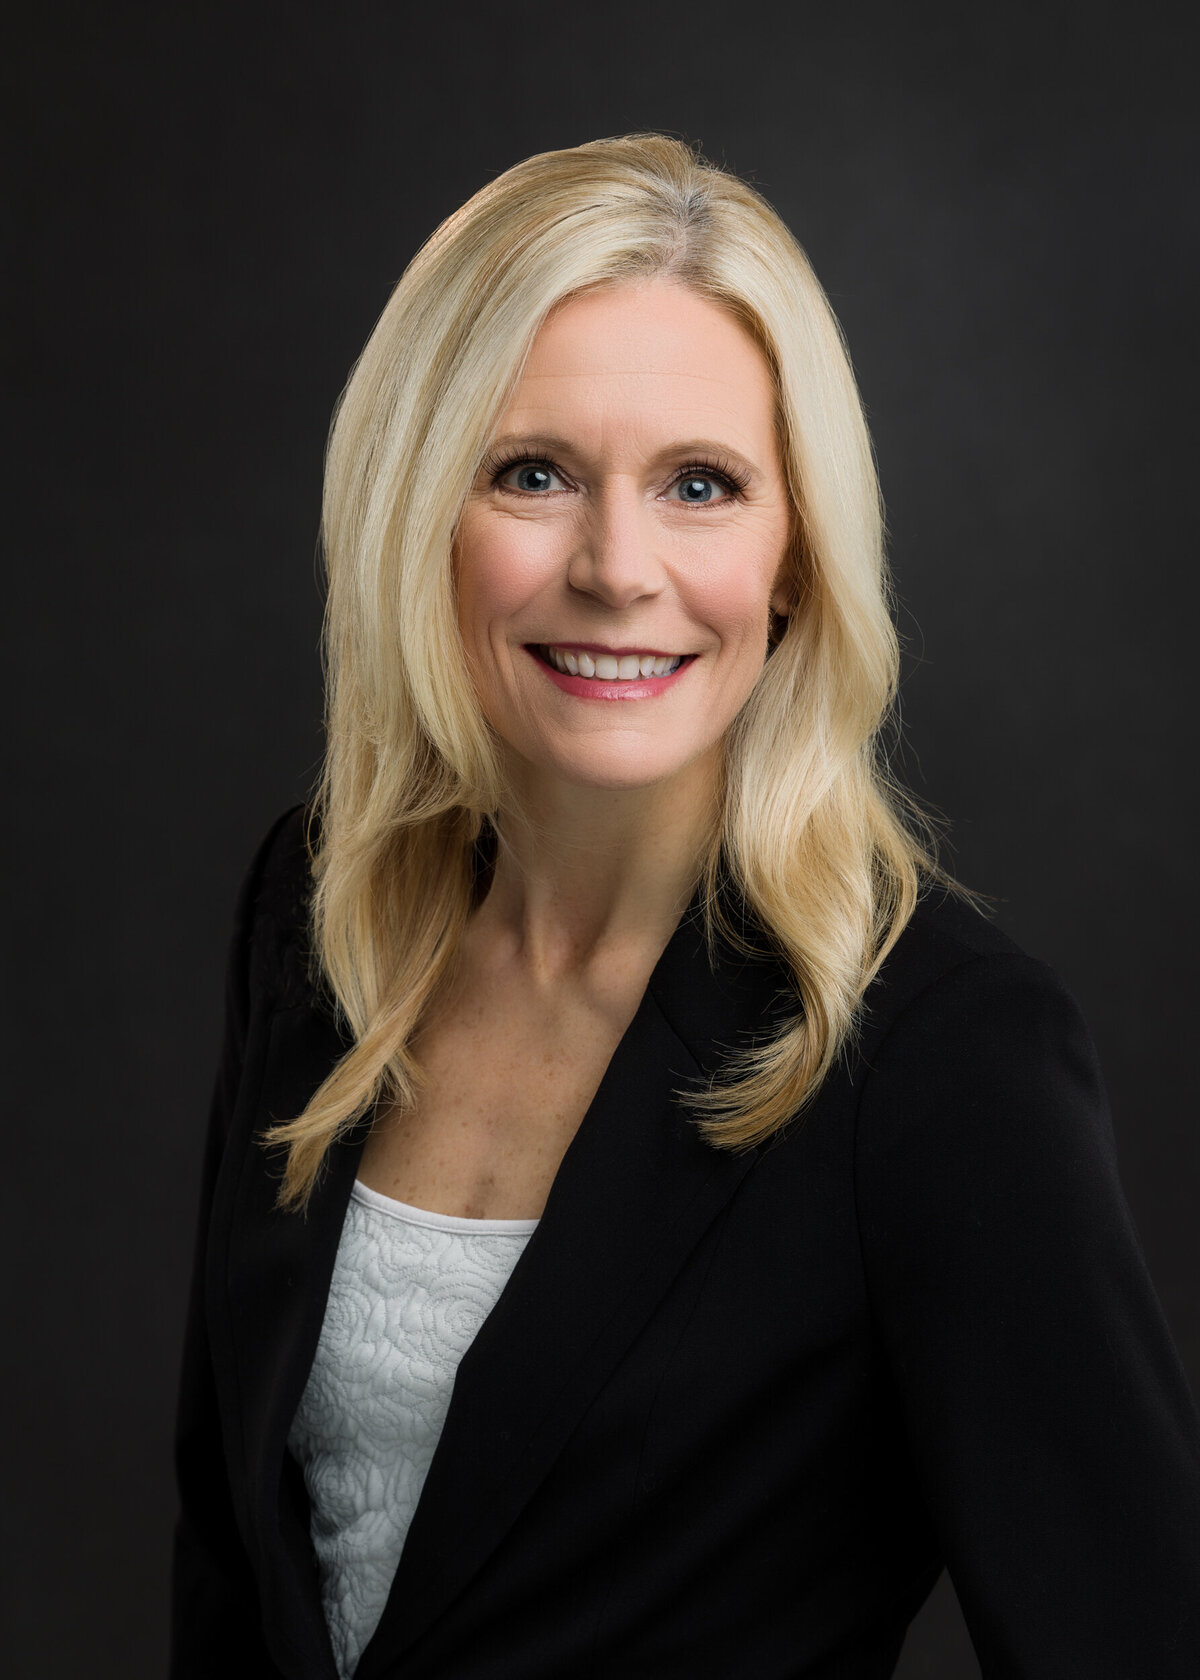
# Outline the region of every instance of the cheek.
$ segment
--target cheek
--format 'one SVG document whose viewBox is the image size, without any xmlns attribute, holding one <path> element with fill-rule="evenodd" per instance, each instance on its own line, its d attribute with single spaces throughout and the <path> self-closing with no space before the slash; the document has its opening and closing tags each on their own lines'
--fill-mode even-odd
<svg viewBox="0 0 1200 1680">
<path fill-rule="evenodd" d="M 465 633 L 485 636 L 493 623 L 516 614 L 544 589 L 554 567 L 553 545 L 548 531 L 508 522 L 497 528 L 483 521 L 481 527 L 465 529 L 456 550 L 455 566 L 460 623 Z"/>
<path fill-rule="evenodd" d="M 772 587 L 777 567 L 765 565 L 760 554 L 754 553 L 737 558 L 705 579 L 693 596 L 695 610 L 703 615 L 734 652 L 744 643 L 754 647 L 765 646 Z"/>
</svg>

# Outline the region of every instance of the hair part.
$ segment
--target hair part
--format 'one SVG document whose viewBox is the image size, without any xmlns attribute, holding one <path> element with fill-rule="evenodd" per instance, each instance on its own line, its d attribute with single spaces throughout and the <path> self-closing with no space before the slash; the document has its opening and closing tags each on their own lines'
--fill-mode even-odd
<svg viewBox="0 0 1200 1680">
<path fill-rule="evenodd" d="M 849 1039 L 864 991 L 911 915 L 932 859 L 928 827 L 889 777 L 879 741 L 895 697 L 899 661 L 884 558 L 882 508 L 870 439 L 840 328 L 801 247 L 756 190 L 672 137 L 642 132 L 529 157 L 485 186 L 436 230 L 403 274 L 349 379 L 336 411 L 327 452 L 322 532 L 328 587 L 325 633 L 327 751 L 316 803 L 312 917 L 316 961 L 355 1041 L 298 1117 L 272 1127 L 265 1141 L 288 1149 L 280 1203 L 303 1206 L 333 1141 L 383 1101 L 412 1105 L 423 1077 L 410 1046 L 424 1010 L 451 966 L 473 903 L 476 848 L 486 822 L 497 822 L 504 795 L 495 740 L 480 711 L 460 650 L 451 555 L 461 509 L 538 330 L 553 308 L 585 290 L 668 276 L 730 312 L 762 349 L 776 386 L 781 453 L 795 518 L 788 559 L 795 610 L 726 740 L 722 804 L 707 855 L 697 861 L 710 935 L 723 925 L 722 896 L 733 887 L 765 930 L 795 979 L 797 1014 L 773 1040 L 733 1062 L 709 1092 L 689 1097 L 704 1136 L 717 1147 L 744 1148 L 768 1138 L 807 1105 Z"/>
</svg>

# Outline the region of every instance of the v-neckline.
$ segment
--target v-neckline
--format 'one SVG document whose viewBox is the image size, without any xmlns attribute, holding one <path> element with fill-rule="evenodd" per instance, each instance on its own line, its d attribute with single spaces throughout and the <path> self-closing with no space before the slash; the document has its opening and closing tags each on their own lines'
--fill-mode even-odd
<svg viewBox="0 0 1200 1680">
<path fill-rule="evenodd" d="M 707 1087 L 724 1056 L 756 1039 L 787 984 L 775 960 L 741 956 L 720 939 L 711 964 L 697 893 L 672 934 L 552 1182 L 543 1217 L 458 1370 L 452 1403 L 379 1625 L 363 1654 L 355 1680 L 381 1680 L 498 1544 L 550 1469 L 589 1402 L 756 1158 L 755 1150 L 732 1154 L 706 1145 L 680 1096 Z M 278 1164 L 254 1143 L 243 1160 L 223 1214 L 229 1242 L 213 1257 L 229 1287 L 230 1313 L 224 1327 L 243 1394 L 236 1422 L 246 1456 L 255 1523 L 266 1544 L 284 1543 L 311 1613 L 320 1617 L 307 1530 L 308 1509 L 287 1469 L 286 1440 L 320 1337 L 336 1253 L 367 1133 L 361 1123 L 334 1143 L 306 1214 L 283 1214 L 276 1205 Z M 300 1111 L 348 1045 L 316 998 L 276 1013 L 254 1055 L 257 1066 L 241 1099 L 250 1108 L 244 1122 L 260 1135 L 272 1117 Z"/>
</svg>

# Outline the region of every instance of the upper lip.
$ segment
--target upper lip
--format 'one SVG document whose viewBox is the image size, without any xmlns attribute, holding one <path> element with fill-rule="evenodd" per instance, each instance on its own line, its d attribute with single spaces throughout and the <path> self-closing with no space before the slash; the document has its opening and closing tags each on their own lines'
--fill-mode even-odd
<svg viewBox="0 0 1200 1680">
<path fill-rule="evenodd" d="M 645 646 L 623 646 L 617 647 L 596 643 L 555 640 L 548 640 L 534 645 L 555 648 L 570 652 L 609 655 L 617 658 L 630 656 L 664 658 L 687 657 L 674 650 L 660 650 Z"/>
</svg>

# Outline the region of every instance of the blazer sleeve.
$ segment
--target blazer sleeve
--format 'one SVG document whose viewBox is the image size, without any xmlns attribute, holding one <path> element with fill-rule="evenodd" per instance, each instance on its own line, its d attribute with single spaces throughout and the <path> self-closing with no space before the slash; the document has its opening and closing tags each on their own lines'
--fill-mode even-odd
<svg viewBox="0 0 1200 1680">
<path fill-rule="evenodd" d="M 1182 1680 L 1200 1675 L 1200 1421 L 1144 1262 L 1117 1172 L 1114 1142 L 1092 1047 L 1077 1007 L 1050 971 L 1030 958 L 1004 954 L 973 958 L 932 984 L 903 1013 L 873 1057 L 860 1108 L 855 1157 L 860 1229 L 870 1297 L 919 1476 L 986 1680 L 1123 1680 L 1135 1674 Z"/>
<path fill-rule="evenodd" d="M 170 1662 L 170 1680 L 241 1680 L 281 1680 L 261 1634 L 256 1583 L 235 1520 L 209 1344 L 204 1282 L 208 1233 L 213 1196 L 241 1078 L 251 1007 L 251 955 L 256 907 L 276 838 L 293 813 L 288 813 L 274 826 L 257 853 L 239 894 L 227 973 L 224 1041 L 212 1101 L 203 1162 L 199 1210 L 176 1422 L 175 1459 L 179 1504 L 173 1551 Z"/>
</svg>

